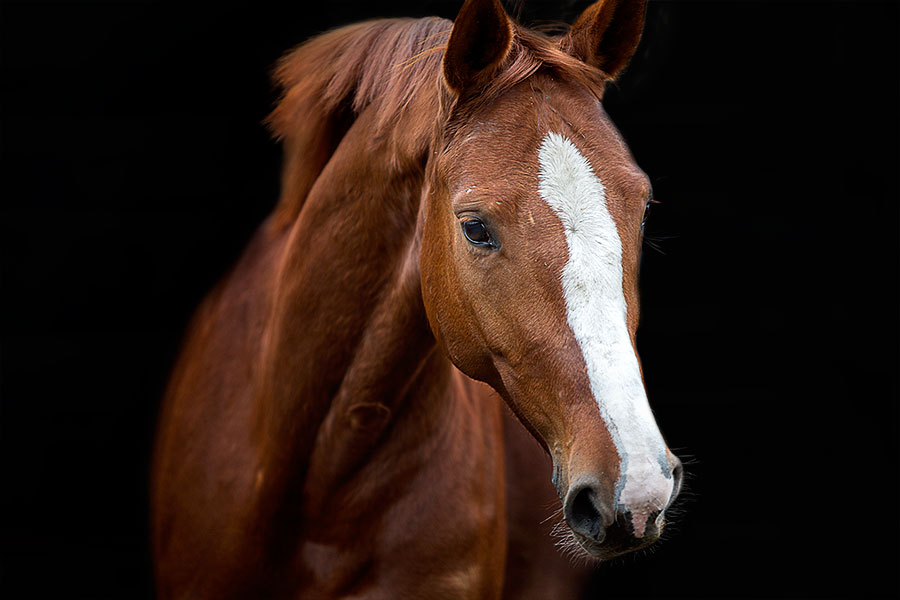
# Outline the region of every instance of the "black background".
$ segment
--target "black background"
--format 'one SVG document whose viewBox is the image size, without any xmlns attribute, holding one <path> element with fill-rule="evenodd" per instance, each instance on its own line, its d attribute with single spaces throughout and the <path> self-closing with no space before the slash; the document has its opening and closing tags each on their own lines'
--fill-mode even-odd
<svg viewBox="0 0 900 600">
<path fill-rule="evenodd" d="M 658 200 L 648 230 L 664 251 L 645 250 L 640 345 L 651 400 L 669 444 L 691 458 L 682 515 L 655 553 L 602 566 L 596 592 L 603 597 L 890 597 L 898 594 L 898 315 L 898 6 L 893 2 L 651 2 L 644 42 L 628 73 L 608 94 L 607 108 L 654 184 Z M 281 152 L 260 124 L 275 98 L 267 72 L 280 53 L 317 31 L 374 16 L 455 16 L 460 1 L 384 2 L 331 0 L 313 8 L 302 3 L 3 2 L 2 7 L 2 336 L 1 340 L 3 597 L 138 598 L 152 596 L 147 530 L 149 453 L 159 399 L 187 320 L 201 297 L 230 265 L 277 197 Z M 587 2 L 531 2 L 519 8 L 524 21 L 572 19 Z"/>
</svg>

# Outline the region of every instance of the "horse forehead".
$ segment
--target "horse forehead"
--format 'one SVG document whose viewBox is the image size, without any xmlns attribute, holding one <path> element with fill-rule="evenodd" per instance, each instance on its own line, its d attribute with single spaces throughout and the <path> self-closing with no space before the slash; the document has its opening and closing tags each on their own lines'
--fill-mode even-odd
<svg viewBox="0 0 900 600">
<path fill-rule="evenodd" d="M 561 82 L 537 78 L 533 83 L 522 84 L 476 113 L 458 129 L 450 147 L 449 158 L 451 193 L 455 198 L 495 198 L 503 203 L 501 209 L 514 210 L 518 218 L 526 218 L 530 224 L 544 203 L 538 191 L 541 167 L 539 153 L 549 133 L 557 133 L 570 140 L 590 166 L 592 173 L 604 183 L 607 209 L 618 223 L 625 219 L 629 199 L 642 204 L 649 192 L 649 183 L 646 176 L 636 164 L 624 140 L 596 97 L 577 87 Z"/>
<path fill-rule="evenodd" d="M 548 134 L 557 132 L 573 142 L 597 176 L 607 183 L 611 192 L 631 193 L 637 188 L 647 187 L 645 174 L 637 165 L 622 137 L 602 108 L 592 113 L 566 114 L 553 105 L 533 109 L 531 113 L 507 115 L 500 119 L 487 119 L 474 123 L 460 131 L 454 143 L 454 169 L 464 180 L 491 181 L 496 185 L 507 183 L 518 189 L 523 180 L 533 184 L 540 169 L 539 151 Z"/>
<path fill-rule="evenodd" d="M 622 242 L 624 217 L 629 213 L 628 198 L 633 192 L 620 193 L 623 186 L 640 186 L 640 179 L 626 163 L 606 172 L 613 173 L 613 177 L 602 178 L 589 159 L 570 138 L 560 133 L 550 132 L 545 136 L 539 151 L 539 196 L 562 223 L 570 256 L 569 266 L 576 265 L 583 275 L 594 281 L 618 280 L 620 286 L 624 275 L 622 262 L 629 253 Z M 609 184 L 618 177 L 619 192 L 611 191 Z"/>
<path fill-rule="evenodd" d="M 591 136 L 580 130 L 573 131 L 564 124 L 560 126 L 546 126 L 525 132 L 523 128 L 489 128 L 484 125 L 477 130 L 466 133 L 451 156 L 448 166 L 448 173 L 458 188 L 467 190 L 472 184 L 482 187 L 490 186 L 498 191 L 508 187 L 510 193 L 523 199 L 536 193 L 539 173 L 542 168 L 539 157 L 541 147 L 549 134 L 559 132 L 576 146 L 580 156 L 586 160 L 594 174 L 605 182 L 612 193 L 630 193 L 636 188 L 646 187 L 646 176 L 633 160 L 626 146 L 620 143 L 617 135 Z"/>
</svg>

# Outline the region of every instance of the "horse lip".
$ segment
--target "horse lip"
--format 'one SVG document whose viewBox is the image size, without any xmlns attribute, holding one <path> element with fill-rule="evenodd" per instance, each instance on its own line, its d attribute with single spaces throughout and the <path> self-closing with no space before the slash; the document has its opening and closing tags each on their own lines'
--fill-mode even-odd
<svg viewBox="0 0 900 600">
<path fill-rule="evenodd" d="M 607 560 L 621 556 L 641 549 L 651 545 L 658 541 L 659 535 L 647 539 L 638 545 L 631 547 L 614 547 L 602 542 L 599 543 L 578 533 L 570 529 L 575 539 L 583 550 L 594 559 L 601 560 Z"/>
<path fill-rule="evenodd" d="M 572 533 L 581 548 L 592 557 L 599 560 L 602 560 L 613 557 L 604 551 L 602 544 L 588 538 L 572 530 Z"/>
</svg>

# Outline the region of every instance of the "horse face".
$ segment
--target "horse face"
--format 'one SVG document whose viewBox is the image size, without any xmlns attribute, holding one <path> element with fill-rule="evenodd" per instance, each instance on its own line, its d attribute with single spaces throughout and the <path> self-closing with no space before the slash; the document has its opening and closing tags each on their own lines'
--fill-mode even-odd
<svg viewBox="0 0 900 600">
<path fill-rule="evenodd" d="M 469 113 L 457 126 L 430 170 L 421 259 L 423 295 L 432 330 L 458 368 L 468 375 L 491 384 L 550 453 L 554 464 L 553 481 L 562 499 L 565 518 L 579 543 L 592 555 L 603 559 L 649 544 L 660 535 L 665 510 L 677 494 L 681 476 L 680 461 L 667 449 L 648 405 L 634 340 L 639 311 L 637 283 L 643 219 L 650 196 L 650 185 L 595 97 L 580 87 L 540 73 Z"/>
</svg>

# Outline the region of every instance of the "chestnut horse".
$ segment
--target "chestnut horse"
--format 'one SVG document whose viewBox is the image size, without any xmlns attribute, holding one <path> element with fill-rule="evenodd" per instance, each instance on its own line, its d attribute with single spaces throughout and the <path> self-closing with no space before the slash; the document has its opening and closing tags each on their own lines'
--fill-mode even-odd
<svg viewBox="0 0 900 600">
<path fill-rule="evenodd" d="M 600 104 L 604 86 L 624 69 L 640 39 L 645 11 L 644 0 L 601 0 L 587 9 L 566 33 L 553 37 L 512 23 L 497 0 L 467 0 L 456 19 L 380 20 L 344 27 L 312 39 L 284 57 L 275 74 L 284 94 L 269 120 L 285 151 L 282 197 L 241 258 L 196 314 L 170 384 L 159 425 L 152 490 L 154 550 L 160 598 L 578 598 L 586 572 L 561 555 L 550 535 L 554 505 L 567 544 L 601 560 L 648 545 L 658 538 L 681 479 L 681 465 L 663 441 L 647 401 L 634 337 L 638 321 L 638 266 L 650 186 Z"/>
</svg>

